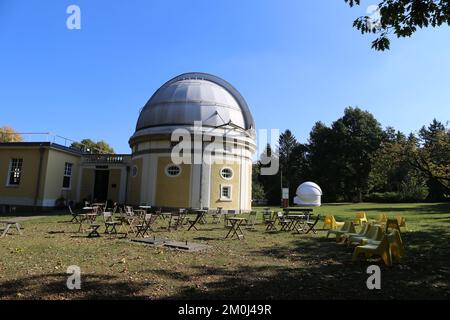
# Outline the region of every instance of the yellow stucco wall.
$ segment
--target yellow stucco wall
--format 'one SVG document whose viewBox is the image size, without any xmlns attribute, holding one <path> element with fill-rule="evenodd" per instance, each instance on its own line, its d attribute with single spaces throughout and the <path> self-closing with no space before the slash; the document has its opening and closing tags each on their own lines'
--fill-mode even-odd
<svg viewBox="0 0 450 320">
<path fill-rule="evenodd" d="M 127 203 L 134 205 L 139 205 L 140 203 L 141 186 L 142 178 L 142 158 L 137 158 L 132 160 L 132 164 L 130 170 L 129 183 L 128 196 Z M 134 178 L 132 174 L 133 168 L 135 165 L 137 168 L 137 174 Z"/>
<path fill-rule="evenodd" d="M 240 163 L 225 164 L 227 165 L 213 163 L 211 167 L 211 198 L 210 207 L 213 208 L 221 207 L 225 209 L 239 209 L 239 205 L 240 189 L 239 185 L 240 173 Z M 231 201 L 221 201 L 220 196 L 221 185 L 230 185 L 232 190 L 231 195 Z M 222 168 L 225 167 L 231 168 L 233 172 L 233 177 L 230 179 L 224 179 L 220 173 Z"/>
<path fill-rule="evenodd" d="M 46 168 L 47 168 L 45 176 L 45 188 L 44 199 L 57 199 L 62 196 L 67 200 L 76 201 L 79 173 L 79 167 L 80 157 L 58 150 L 50 149 L 49 152 Z M 65 165 L 66 162 L 72 164 L 71 186 L 67 189 L 63 189 L 63 181 Z"/>
<path fill-rule="evenodd" d="M 2 147 L 0 150 L 0 198 L 6 199 L 11 198 L 16 198 L 20 201 L 27 202 L 27 205 L 32 205 L 36 194 L 36 186 L 38 179 L 40 152 L 38 147 L 19 148 L 15 147 L 8 148 Z M 8 186 L 10 160 L 13 158 L 23 159 L 22 172 L 20 184 L 17 186 Z M 44 176 L 48 154 L 48 148 L 43 152 L 42 173 L 39 190 L 38 200 L 42 200 L 44 191 L 44 185 L 45 181 L 42 177 Z M 3 202 L 7 202 L 2 200 L 0 199 Z"/>
<path fill-rule="evenodd" d="M 88 168 L 84 168 L 82 169 L 81 178 L 80 200 L 81 201 L 84 199 L 90 200 L 93 196 L 94 187 L 95 175 L 95 169 Z"/>
<path fill-rule="evenodd" d="M 165 172 L 166 166 L 172 163 L 171 158 L 169 157 L 160 157 L 158 161 L 156 189 L 155 205 L 162 207 L 189 207 L 189 202 L 190 180 L 191 169 L 190 165 L 184 164 L 180 165 L 181 169 L 181 174 L 176 177 L 168 177 Z"/>
</svg>

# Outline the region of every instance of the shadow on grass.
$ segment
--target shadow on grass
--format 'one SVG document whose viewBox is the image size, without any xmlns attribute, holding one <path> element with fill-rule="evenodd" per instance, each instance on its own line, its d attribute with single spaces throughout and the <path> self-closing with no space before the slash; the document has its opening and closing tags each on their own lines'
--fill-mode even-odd
<svg viewBox="0 0 450 320">
<path fill-rule="evenodd" d="M 60 273 L 58 274 L 48 274 L 25 277 L 15 280 L 2 282 L 0 288 L 0 299 L 96 299 L 146 299 L 140 292 L 150 286 L 154 285 L 154 283 L 144 282 L 136 283 L 120 279 L 114 276 L 104 275 L 82 275 L 81 290 L 69 290 L 66 284 L 69 274 Z"/>
<path fill-rule="evenodd" d="M 210 282 L 206 282 L 196 287 L 188 286 L 175 295 L 168 298 L 173 299 L 448 299 L 450 295 L 450 272 L 448 252 L 450 248 L 450 235 L 446 229 L 434 228 L 428 232 L 413 232 L 404 234 L 403 240 L 407 245 L 407 254 L 402 263 L 387 267 L 377 258 L 353 262 L 351 260 L 353 249 L 336 243 L 331 239 L 312 237 L 305 237 L 292 241 L 291 245 L 274 248 L 264 248 L 250 253 L 254 255 L 261 255 L 296 262 L 296 267 L 290 267 L 278 262 L 265 266 L 243 265 L 233 269 L 213 266 L 206 267 L 198 267 L 196 277 L 215 277 L 220 279 Z M 368 290 L 366 284 L 368 276 L 367 267 L 375 263 L 381 267 L 382 290 Z"/>
</svg>

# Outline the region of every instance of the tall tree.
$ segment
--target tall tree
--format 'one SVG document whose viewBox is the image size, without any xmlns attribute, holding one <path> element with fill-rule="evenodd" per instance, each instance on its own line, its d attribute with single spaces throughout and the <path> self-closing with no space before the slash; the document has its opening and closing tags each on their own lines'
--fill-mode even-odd
<svg viewBox="0 0 450 320">
<path fill-rule="evenodd" d="M 275 175 L 259 175 L 259 181 L 264 189 L 265 197 L 270 204 L 280 204 L 281 195 L 280 176 L 280 171 Z M 260 158 L 279 157 L 273 150 L 272 146 L 269 144 L 267 144 L 266 148 L 262 154 L 261 154 Z M 258 165 L 260 171 L 262 167 L 267 167 L 267 165 L 258 160 Z"/>
<path fill-rule="evenodd" d="M 6 125 L 1 127 L 0 128 L 0 142 L 19 142 L 23 141 L 23 137 L 12 128 L 13 127 L 7 126 Z"/>
<path fill-rule="evenodd" d="M 311 167 L 311 173 L 315 180 L 323 185 L 325 198 L 329 201 L 342 199 L 362 201 L 362 196 L 368 189 L 368 177 L 371 170 L 371 156 L 380 146 L 382 135 L 382 130 L 380 124 L 369 112 L 356 108 L 345 108 L 343 117 L 334 122 L 330 128 L 319 122 L 313 127 L 310 136 L 308 150 L 308 160 Z"/>
<path fill-rule="evenodd" d="M 373 22 L 374 16 L 362 16 L 356 19 L 353 24 L 362 34 L 372 33 L 378 35 L 378 38 L 372 42 L 372 48 L 382 51 L 390 48 L 390 35 L 393 34 L 399 37 L 410 37 L 418 28 L 431 27 L 437 27 L 450 22 L 450 1 L 446 0 L 383 0 L 378 5 L 379 17 Z M 351 6 L 360 5 L 361 0 L 344 0 Z"/>
<path fill-rule="evenodd" d="M 450 129 L 445 127 L 443 124 L 435 119 L 428 127 L 422 127 L 417 138 L 418 144 L 416 147 L 412 147 L 407 150 L 408 155 L 411 160 L 411 164 L 423 172 L 429 178 L 428 185 L 430 189 L 430 200 L 441 200 L 450 195 Z"/>
<path fill-rule="evenodd" d="M 296 174 L 295 170 L 292 166 L 295 155 L 293 153 L 295 149 L 300 145 L 290 130 L 287 130 L 281 134 L 278 141 L 278 150 L 280 162 L 280 187 L 285 187 L 289 188 L 290 192 L 290 198 L 291 200 L 294 191 L 292 190 L 295 183 L 296 183 L 294 179 Z"/>
</svg>

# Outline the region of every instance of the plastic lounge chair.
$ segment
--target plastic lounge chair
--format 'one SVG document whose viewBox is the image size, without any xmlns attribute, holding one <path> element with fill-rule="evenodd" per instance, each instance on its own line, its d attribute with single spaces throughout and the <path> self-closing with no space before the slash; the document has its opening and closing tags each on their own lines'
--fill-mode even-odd
<svg viewBox="0 0 450 320">
<path fill-rule="evenodd" d="M 315 234 L 317 234 L 317 230 L 315 230 L 315 226 L 316 226 L 320 219 L 320 215 L 319 213 L 314 221 L 310 221 L 306 222 L 307 227 L 308 225 L 308 230 L 304 233 L 307 234 L 312 231 Z"/>
<path fill-rule="evenodd" d="M 345 222 L 341 229 L 337 230 L 328 230 L 327 235 L 326 237 L 328 238 L 330 234 L 334 234 L 336 236 L 336 240 L 338 243 L 341 239 L 341 236 L 346 233 L 356 233 L 356 231 L 353 222 Z"/>
<path fill-rule="evenodd" d="M 357 246 L 353 252 L 352 261 L 356 261 L 361 254 L 364 254 L 366 259 L 372 256 L 376 255 L 381 257 L 384 262 L 387 266 L 392 266 L 392 259 L 391 254 L 388 237 L 387 235 L 384 235 L 379 243 L 373 244 L 368 243 L 363 245 Z"/>
<path fill-rule="evenodd" d="M 384 225 L 388 219 L 386 214 L 383 213 L 379 214 L 379 215 L 377 220 L 372 220 L 370 221 L 374 223 L 375 224 Z"/>
<path fill-rule="evenodd" d="M 398 224 L 400 228 L 402 227 L 407 228 L 406 223 L 406 219 L 403 217 L 399 215 L 397 215 L 396 218 L 398 222 Z"/>
<path fill-rule="evenodd" d="M 398 230 L 399 233 L 401 233 L 400 227 L 397 219 L 388 219 L 386 222 L 385 229 L 385 233 L 388 234 L 390 229 L 394 229 Z"/>
<path fill-rule="evenodd" d="M 355 221 L 354 220 L 355 225 L 361 225 L 368 222 L 368 220 L 365 212 L 356 212 L 356 216 Z"/>
<path fill-rule="evenodd" d="M 346 233 L 341 236 L 341 241 L 345 243 L 351 237 L 356 237 L 360 236 L 361 237 L 365 237 L 371 225 L 370 223 L 366 223 L 362 225 L 361 230 L 357 233 Z"/>
<path fill-rule="evenodd" d="M 405 251 L 403 242 L 400 234 L 397 230 L 393 230 L 392 232 L 387 235 L 389 243 L 391 254 L 394 259 L 398 262 L 400 262 L 401 258 L 405 255 Z"/>
<path fill-rule="evenodd" d="M 331 229 L 329 230 L 334 230 L 340 228 L 344 225 L 344 222 L 337 222 L 334 217 L 333 215 L 330 215 L 325 217 L 322 229 L 326 230 Z"/>
<path fill-rule="evenodd" d="M 383 237 L 384 233 L 381 227 L 377 225 L 370 225 L 368 230 L 366 234 L 363 236 L 353 236 L 349 237 L 348 241 L 348 245 L 360 245 L 372 240 L 375 241 L 381 241 L 382 237 Z"/>
</svg>

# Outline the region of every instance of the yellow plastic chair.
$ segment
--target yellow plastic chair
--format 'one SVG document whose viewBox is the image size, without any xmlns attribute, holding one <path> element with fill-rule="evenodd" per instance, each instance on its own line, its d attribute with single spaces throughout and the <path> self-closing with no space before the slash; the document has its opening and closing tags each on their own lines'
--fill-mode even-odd
<svg viewBox="0 0 450 320">
<path fill-rule="evenodd" d="M 348 241 L 348 245 L 361 245 L 370 241 L 370 240 L 379 241 L 381 240 L 384 234 L 383 230 L 380 226 L 376 225 L 370 225 L 368 229 L 366 234 L 363 236 L 353 236 L 349 237 Z"/>
<path fill-rule="evenodd" d="M 354 220 L 355 225 L 361 225 L 368 222 L 368 220 L 365 212 L 356 212 L 356 216 L 355 221 Z"/>
<path fill-rule="evenodd" d="M 398 224 L 400 228 L 403 227 L 406 229 L 407 228 L 406 223 L 406 219 L 403 217 L 399 215 L 397 215 L 396 218 L 398 222 Z"/>
<path fill-rule="evenodd" d="M 387 215 L 383 213 L 379 214 L 379 219 L 378 217 L 377 223 L 382 224 L 384 224 L 388 219 Z"/>
<path fill-rule="evenodd" d="M 345 243 L 351 237 L 361 236 L 362 237 L 366 236 L 371 224 L 370 223 L 366 223 L 362 225 L 360 232 L 356 233 L 346 233 L 341 236 L 341 240 Z"/>
<path fill-rule="evenodd" d="M 325 217 L 322 229 L 329 229 L 334 230 L 343 226 L 344 224 L 344 222 L 340 222 L 336 221 L 333 215 L 330 215 Z"/>
<path fill-rule="evenodd" d="M 352 261 L 356 261 L 362 253 L 364 254 L 366 259 L 367 259 L 373 256 L 380 256 L 384 262 L 388 266 L 392 266 L 392 260 L 388 236 L 384 235 L 379 243 L 375 244 L 367 244 L 361 245 L 356 247 L 353 253 Z"/>
<path fill-rule="evenodd" d="M 353 222 L 345 222 L 341 229 L 337 230 L 328 230 L 327 235 L 326 237 L 328 238 L 330 234 L 334 234 L 336 236 L 336 240 L 337 242 L 341 241 L 341 237 L 343 234 L 350 233 L 356 233 L 356 230 Z"/>
<path fill-rule="evenodd" d="M 387 235 L 388 240 L 390 249 L 391 255 L 397 262 L 400 262 L 402 257 L 405 255 L 405 250 L 404 245 L 400 234 L 395 228 L 392 232 Z"/>
<path fill-rule="evenodd" d="M 385 227 L 385 233 L 388 234 L 390 229 L 398 230 L 399 233 L 401 233 L 400 227 L 397 219 L 387 219 Z"/>
</svg>

